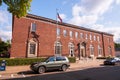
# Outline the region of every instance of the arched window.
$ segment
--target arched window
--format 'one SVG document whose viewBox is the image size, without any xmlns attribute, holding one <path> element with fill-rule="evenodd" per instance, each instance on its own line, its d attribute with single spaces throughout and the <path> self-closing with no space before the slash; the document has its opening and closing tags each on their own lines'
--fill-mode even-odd
<svg viewBox="0 0 120 80">
<path fill-rule="evenodd" d="M 29 39 L 28 48 L 28 57 L 36 57 L 37 55 L 37 48 L 38 44 L 36 40 L 32 39 L 30 41 Z"/>
<path fill-rule="evenodd" d="M 55 41 L 55 54 L 56 56 L 60 56 L 61 55 L 61 51 L 62 47 L 61 43 L 57 41 L 56 43 Z"/>
<path fill-rule="evenodd" d="M 74 44 L 70 42 L 68 45 L 69 49 L 69 55 L 70 57 L 74 57 Z"/>
<path fill-rule="evenodd" d="M 92 45 L 90 45 L 90 55 L 94 55 L 94 46 Z"/>
<path fill-rule="evenodd" d="M 99 44 L 98 47 L 98 56 L 101 56 L 102 54 L 102 50 Z"/>
</svg>

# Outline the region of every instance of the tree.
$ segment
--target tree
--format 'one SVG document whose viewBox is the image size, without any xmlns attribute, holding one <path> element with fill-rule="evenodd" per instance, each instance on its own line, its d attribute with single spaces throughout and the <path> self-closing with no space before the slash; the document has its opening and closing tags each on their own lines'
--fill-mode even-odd
<svg viewBox="0 0 120 80">
<path fill-rule="evenodd" d="M 1 41 L 0 42 L 0 57 L 3 57 L 1 58 L 6 57 L 10 57 L 10 49 L 11 45 L 9 39 L 7 42 Z"/>
<path fill-rule="evenodd" d="M 0 0 L 0 4 L 1 6 L 3 2 L 4 3 L 8 6 L 7 10 L 11 13 L 12 13 L 12 16 L 15 16 L 19 18 L 27 15 L 27 11 L 31 10 L 30 9 L 30 3 L 33 1 L 31 0 Z"/>
<path fill-rule="evenodd" d="M 120 43 L 114 43 L 115 48 L 120 48 Z"/>
</svg>

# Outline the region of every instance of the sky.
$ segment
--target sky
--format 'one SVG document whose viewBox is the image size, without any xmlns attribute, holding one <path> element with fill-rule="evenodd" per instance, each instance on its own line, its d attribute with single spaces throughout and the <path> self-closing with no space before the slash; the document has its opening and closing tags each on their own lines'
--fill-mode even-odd
<svg viewBox="0 0 120 80">
<path fill-rule="evenodd" d="M 96 30 L 109 33 L 114 35 L 114 41 L 118 43 L 120 43 L 120 0 L 32 0 L 31 6 L 31 10 L 27 13 L 29 13 L 40 16 L 45 17 L 56 20 L 56 9 L 62 19 L 63 22 L 72 24 Z M 12 36 L 12 19 L 11 15 L 7 10 L 7 6 L 4 4 L 3 3 L 1 7 L 0 5 L 0 36 L 4 41 L 9 40 L 11 40 Z"/>
</svg>

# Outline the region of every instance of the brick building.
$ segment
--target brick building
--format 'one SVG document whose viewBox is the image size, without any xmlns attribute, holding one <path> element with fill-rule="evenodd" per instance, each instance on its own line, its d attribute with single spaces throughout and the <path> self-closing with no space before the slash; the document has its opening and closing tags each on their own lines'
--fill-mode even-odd
<svg viewBox="0 0 120 80">
<path fill-rule="evenodd" d="M 78 26 L 66 23 L 61 23 L 54 20 L 31 14 L 26 15 L 28 16 L 19 19 L 15 17 L 14 18 L 13 27 L 12 40 L 11 57 L 19 58 L 20 57 L 43 57 L 55 55 L 60 56 L 58 55 L 73 56 L 80 58 L 85 57 L 93 57 L 110 56 L 108 55 L 114 56 L 115 52 L 114 53 L 114 48 L 113 35 L 107 33 L 94 30 Z"/>
</svg>

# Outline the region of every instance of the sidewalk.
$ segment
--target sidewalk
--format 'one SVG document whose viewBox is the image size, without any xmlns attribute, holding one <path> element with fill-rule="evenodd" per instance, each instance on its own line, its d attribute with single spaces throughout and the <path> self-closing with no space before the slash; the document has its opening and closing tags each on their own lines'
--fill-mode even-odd
<svg viewBox="0 0 120 80">
<path fill-rule="evenodd" d="M 77 61 L 76 63 L 71 63 L 70 65 L 70 69 L 82 69 L 94 67 L 99 67 L 101 63 L 102 65 L 103 61 L 104 60 L 79 60 L 81 61 Z M 29 65 L 24 65 L 26 66 L 8 66 L 6 67 L 6 71 L 0 71 L 0 75 L 9 74 L 16 74 L 20 72 L 29 71 L 30 71 Z"/>
</svg>

